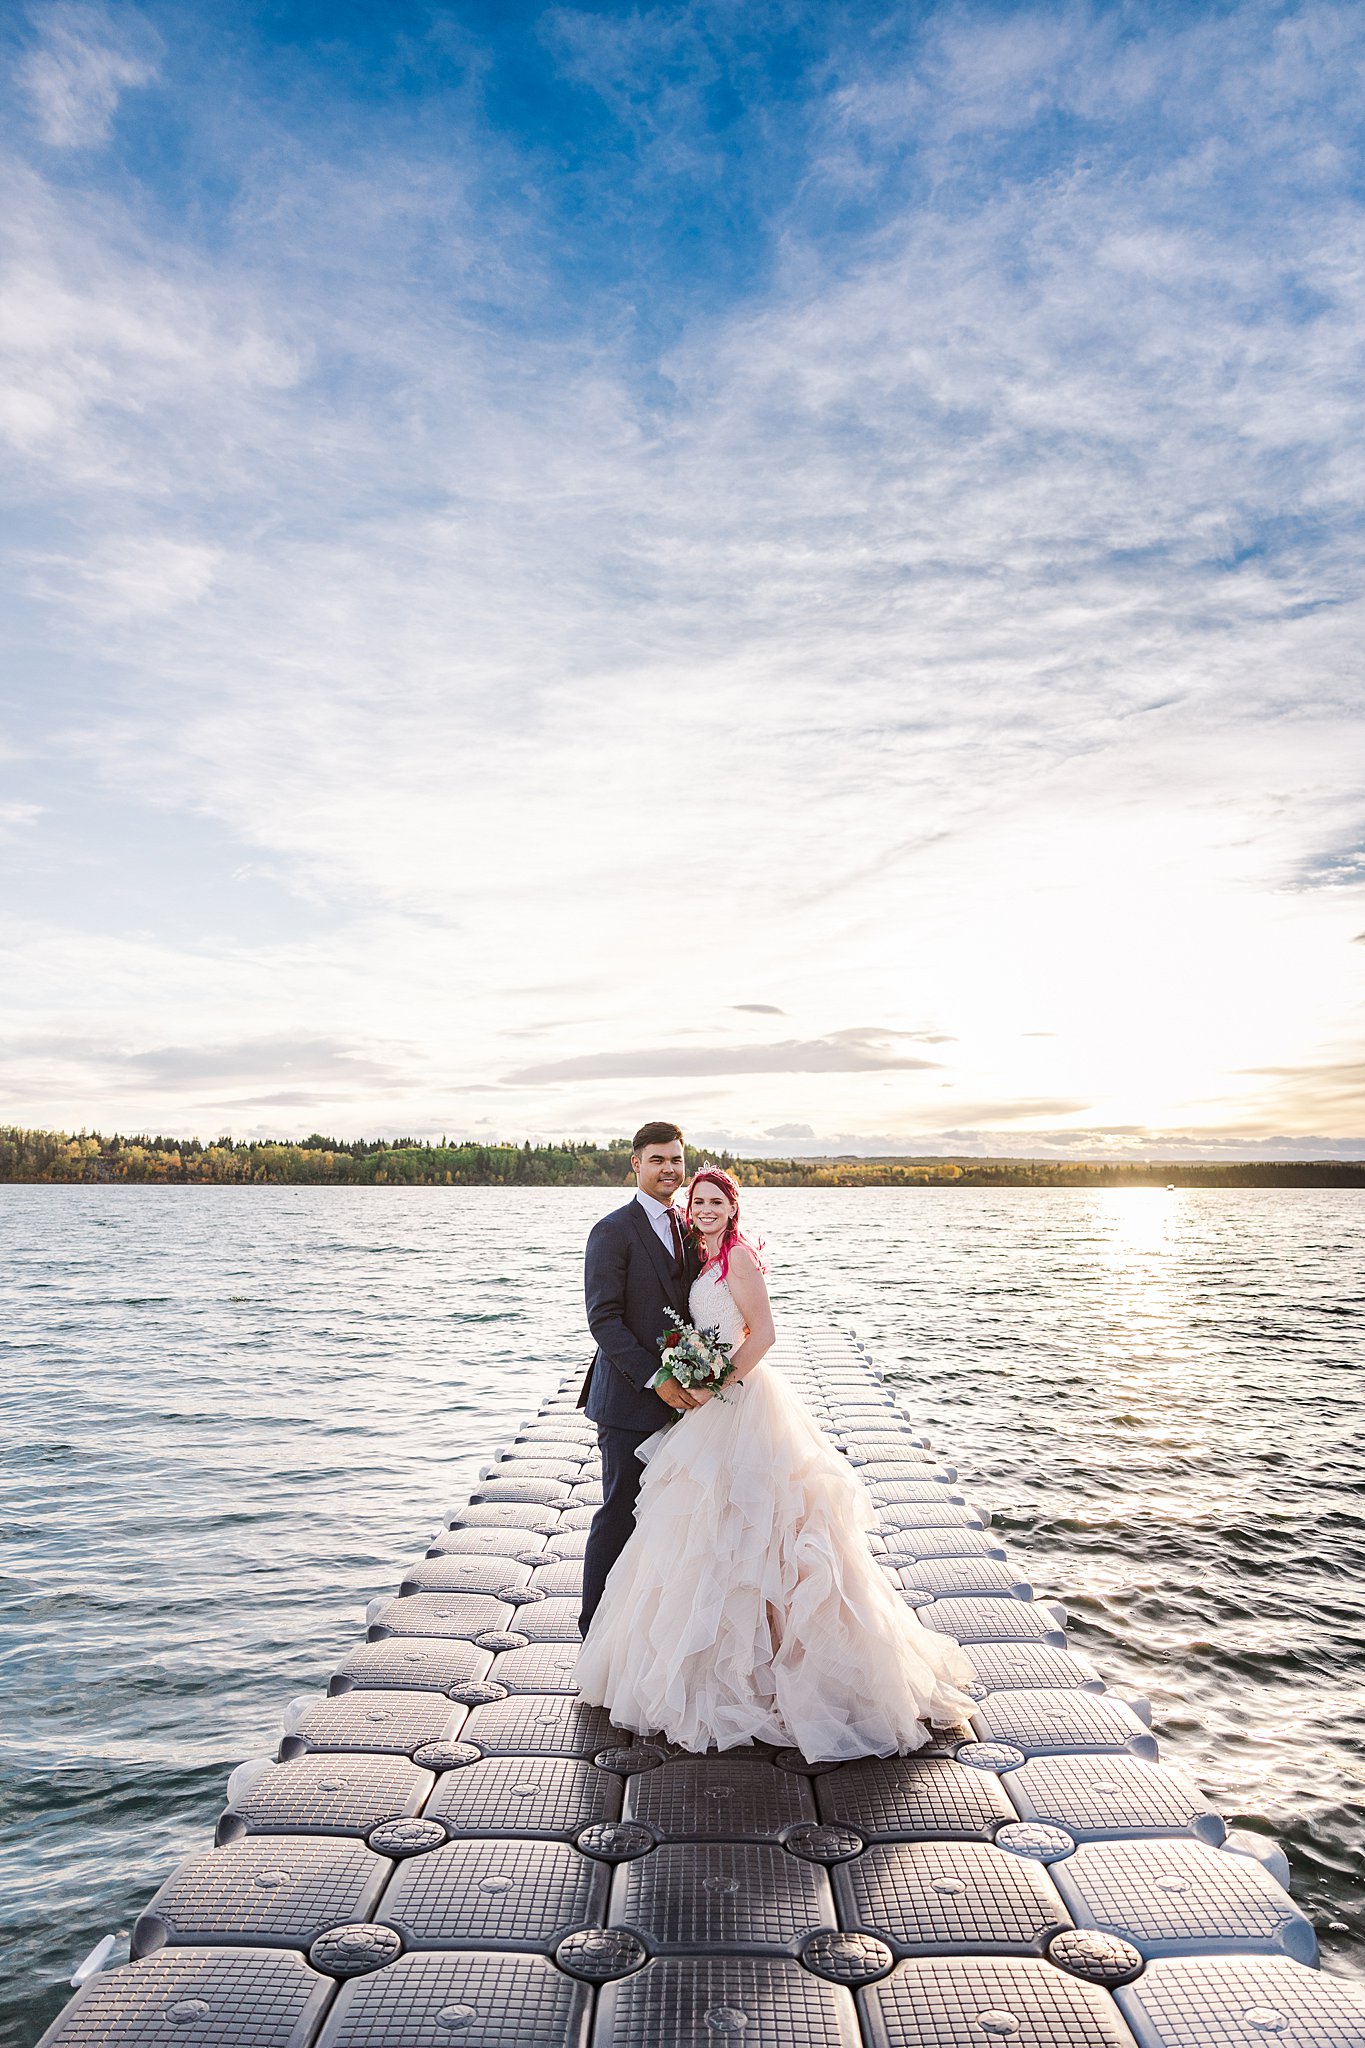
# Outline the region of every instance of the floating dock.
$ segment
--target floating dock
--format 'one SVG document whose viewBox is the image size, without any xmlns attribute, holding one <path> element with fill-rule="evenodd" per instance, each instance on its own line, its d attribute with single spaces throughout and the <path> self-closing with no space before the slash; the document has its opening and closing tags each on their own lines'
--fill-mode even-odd
<svg viewBox="0 0 1365 2048">
<path fill-rule="evenodd" d="M 1231 1835 L 1194 1784 L 1160 1761 L 1145 1702 L 1122 1696 L 1067 1646 L 1065 1611 L 1038 1600 L 853 1338 L 810 1330 L 786 1336 L 771 1356 L 866 1482 L 877 1512 L 876 1555 L 920 1620 L 966 1645 L 979 1674 L 973 1720 L 909 1757 L 824 1766 L 764 1745 L 701 1758 L 621 1731 L 573 1694 L 581 1554 L 599 1492 L 594 1435 L 567 1381 L 494 1464 L 392 1597 L 372 1604 L 367 1641 L 341 1657 L 326 1697 L 293 1703 L 278 1754 L 234 1771 L 214 1845 L 175 1870 L 135 1922 L 128 1963 L 93 1972 L 43 2037 L 42 2048 L 659 2048 L 1155 2048 L 1365 2048 L 1365 1994 L 1317 1971 L 1314 1930 L 1287 1894 L 1284 1855 L 1260 1837 Z"/>
</svg>

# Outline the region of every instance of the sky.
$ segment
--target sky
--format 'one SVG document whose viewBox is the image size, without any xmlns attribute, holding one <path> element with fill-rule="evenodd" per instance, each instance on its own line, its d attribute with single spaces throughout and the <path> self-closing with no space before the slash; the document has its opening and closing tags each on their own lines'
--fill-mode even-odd
<svg viewBox="0 0 1365 2048">
<path fill-rule="evenodd" d="M 4 547 L 0 701 L 0 1122 L 184 1134 L 614 1136 L 669 1115 L 702 1143 L 757 1151 L 1365 1157 L 1365 578 L 1365 12 L 1352 5 L 597 4 L 110 6 L 60 0 L 0 20 L 0 435 Z"/>
</svg>

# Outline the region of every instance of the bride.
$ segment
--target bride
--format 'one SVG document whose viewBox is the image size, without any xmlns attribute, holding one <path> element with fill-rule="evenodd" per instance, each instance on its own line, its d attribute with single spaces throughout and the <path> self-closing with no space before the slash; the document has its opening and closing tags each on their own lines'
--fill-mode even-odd
<svg viewBox="0 0 1365 2048">
<path fill-rule="evenodd" d="M 719 1394 L 695 1387 L 678 1419 L 645 1441 L 636 1454 L 646 1462 L 631 1536 L 614 1565 L 577 1659 L 575 1675 L 582 1699 L 606 1707 L 616 1725 L 663 1736 L 690 1751 L 723 1750 L 754 1740 L 793 1746 L 810 1762 L 907 1753 L 929 1740 L 927 1722 L 960 1723 L 971 1710 L 972 1666 L 957 1644 L 917 1622 L 871 1554 L 866 1533 L 874 1523 L 870 1499 L 854 1471 L 830 1445 L 782 1374 L 762 1364 L 776 1337 L 761 1262 L 739 1227 L 739 1187 L 727 1172 L 706 1166 L 692 1180 L 686 1212 L 704 1247 L 704 1264 L 689 1293 L 690 1321 L 733 1345 L 734 1373 Z"/>
</svg>

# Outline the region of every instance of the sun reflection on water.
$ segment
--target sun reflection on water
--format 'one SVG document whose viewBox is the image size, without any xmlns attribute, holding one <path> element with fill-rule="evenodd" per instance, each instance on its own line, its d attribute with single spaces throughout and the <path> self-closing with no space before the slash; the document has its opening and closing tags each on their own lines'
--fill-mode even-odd
<svg viewBox="0 0 1365 2048">
<path fill-rule="evenodd" d="M 585 1231 L 615 1196 L 572 1190 L 24 1190 L 0 1190 L 14 1253 L 0 1280 L 18 1422 L 11 1574 L 33 1588 L 9 1715 L 39 1807 L 52 1888 L 39 1899 L 20 1839 L 0 1843 L 27 1921 L 7 1993 L 21 2004 L 54 1958 L 122 1922 L 213 1823 L 227 1762 L 262 1747 L 290 1693 L 325 1685 L 337 1651 L 512 1426 L 583 1356 L 581 1262 Z M 1073 1645 L 1115 1684 L 1150 1696 L 1163 1749 L 1227 1810 L 1286 1840 L 1300 1902 L 1317 1917 L 1332 1966 L 1365 1971 L 1365 1936 L 1330 1931 L 1365 1919 L 1365 1831 L 1353 1745 L 1365 1654 L 1365 1541 L 1352 1436 L 1360 1427 L 1365 1299 L 1365 1204 L 1318 1192 L 923 1190 L 752 1190 L 752 1218 L 769 1242 L 778 1317 L 857 1326 L 925 1433 L 957 1467 L 1037 1594 L 1069 1606 Z M 74 1755 L 91 1761 L 89 1793 L 71 1798 L 62 1775 Z"/>
</svg>

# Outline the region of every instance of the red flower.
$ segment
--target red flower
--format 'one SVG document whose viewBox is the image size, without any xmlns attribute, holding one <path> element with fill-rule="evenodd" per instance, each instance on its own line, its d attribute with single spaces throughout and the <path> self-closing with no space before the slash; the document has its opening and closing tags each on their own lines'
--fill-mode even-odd
<svg viewBox="0 0 1365 2048">
<path fill-rule="evenodd" d="M 682 1332 L 674 1330 L 666 1334 L 664 1341 L 665 1348 L 672 1348 L 678 1345 L 681 1340 Z"/>
</svg>

